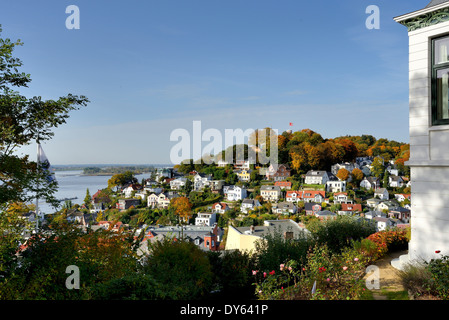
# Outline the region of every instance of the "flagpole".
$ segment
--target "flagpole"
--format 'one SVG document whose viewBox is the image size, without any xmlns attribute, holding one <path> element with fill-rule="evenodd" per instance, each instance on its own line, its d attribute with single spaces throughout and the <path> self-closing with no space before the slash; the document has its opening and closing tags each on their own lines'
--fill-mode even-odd
<svg viewBox="0 0 449 320">
<path fill-rule="evenodd" d="M 36 200 L 36 233 L 38 232 L 39 220 L 39 199 L 39 195 L 37 191 Z M 39 170 L 39 157 L 40 159 L 39 152 L 39 138 L 38 136 L 36 141 L 37 143 L 37 170 Z M 37 188 L 39 189 L 39 184 L 38 182 Z"/>
</svg>

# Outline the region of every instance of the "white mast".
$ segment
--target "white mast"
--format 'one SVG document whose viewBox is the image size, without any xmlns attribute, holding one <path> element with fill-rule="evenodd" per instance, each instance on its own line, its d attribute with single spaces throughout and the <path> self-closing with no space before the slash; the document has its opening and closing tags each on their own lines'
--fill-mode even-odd
<svg viewBox="0 0 449 320">
<path fill-rule="evenodd" d="M 38 232 L 39 218 L 39 203 L 38 194 L 37 192 L 36 199 L 36 206 L 35 210 L 36 214 L 35 213 L 36 225 L 36 233 Z M 39 170 L 40 151 L 39 144 L 39 136 L 36 141 L 37 143 L 37 169 Z M 39 189 L 39 185 L 38 183 L 38 187 Z"/>
</svg>

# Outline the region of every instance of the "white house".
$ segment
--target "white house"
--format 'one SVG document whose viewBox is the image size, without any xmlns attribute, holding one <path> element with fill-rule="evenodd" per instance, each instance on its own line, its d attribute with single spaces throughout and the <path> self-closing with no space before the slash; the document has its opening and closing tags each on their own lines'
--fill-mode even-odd
<svg viewBox="0 0 449 320">
<path fill-rule="evenodd" d="M 304 191 L 300 191 L 290 190 L 286 192 L 286 201 L 291 202 L 295 202 L 302 201 Z"/>
<path fill-rule="evenodd" d="M 181 177 L 170 181 L 170 188 L 174 190 L 179 190 L 183 188 L 185 186 L 187 179 L 186 177 Z"/>
<path fill-rule="evenodd" d="M 371 176 L 367 177 L 366 177 L 360 182 L 360 186 L 361 188 L 372 189 L 376 189 L 380 187 L 380 182 L 378 178 Z"/>
<path fill-rule="evenodd" d="M 225 203 L 221 202 L 217 202 L 212 205 L 212 212 L 215 213 L 224 213 L 229 210 L 230 210 L 229 206 Z"/>
<path fill-rule="evenodd" d="M 346 163 L 338 163 L 331 166 L 331 170 L 332 174 L 337 175 L 338 171 L 343 168 L 347 170 L 351 173 L 355 168 L 359 168 L 357 167 L 359 166 L 354 163 L 344 162 Z"/>
<path fill-rule="evenodd" d="M 291 202 L 284 201 L 279 203 L 273 204 L 272 208 L 272 212 L 275 213 L 287 215 L 285 214 L 296 214 L 297 210 L 297 208 L 295 204 Z"/>
<path fill-rule="evenodd" d="M 326 184 L 326 183 L 329 179 L 329 177 L 326 171 L 323 171 L 311 170 L 307 172 L 305 178 L 305 184 Z"/>
<path fill-rule="evenodd" d="M 125 188 L 121 191 L 124 193 L 125 198 L 129 198 L 133 195 L 133 191 L 134 193 L 142 189 L 139 185 L 134 184 L 130 184 Z"/>
<path fill-rule="evenodd" d="M 376 216 L 371 220 L 374 220 L 376 223 L 376 227 L 377 231 L 382 231 L 387 229 L 388 228 L 393 226 L 394 224 L 392 220 L 388 218 Z"/>
<path fill-rule="evenodd" d="M 388 200 L 389 198 L 389 194 L 387 189 L 385 188 L 378 188 L 380 189 L 376 189 L 374 193 L 374 197 L 377 197 L 382 200 Z"/>
<path fill-rule="evenodd" d="M 257 208 L 261 206 L 260 202 L 258 200 L 254 199 L 244 199 L 241 204 L 240 209 L 241 212 L 244 213 L 248 213 L 248 212 Z"/>
<path fill-rule="evenodd" d="M 349 198 L 346 192 L 338 192 L 333 194 L 333 201 L 335 204 L 348 203 L 353 203 L 353 200 Z"/>
<path fill-rule="evenodd" d="M 324 202 L 325 198 L 325 191 L 313 190 L 305 190 L 302 196 L 303 196 L 302 200 L 306 203 L 309 202 L 313 202 L 320 203 Z"/>
<path fill-rule="evenodd" d="M 203 173 L 197 173 L 194 177 L 193 185 L 193 189 L 196 191 L 198 191 L 202 190 L 205 186 L 209 185 L 209 181 L 211 181 L 211 175 L 201 174 Z"/>
<path fill-rule="evenodd" d="M 195 220 L 195 225 L 198 226 L 213 226 L 216 222 L 216 213 L 201 213 L 199 212 L 196 217 Z"/>
<path fill-rule="evenodd" d="M 386 169 L 388 171 L 390 175 L 394 175 L 398 176 L 399 174 L 399 173 L 398 169 L 395 169 L 390 166 Z"/>
<path fill-rule="evenodd" d="M 374 219 L 376 217 L 381 217 L 385 218 L 387 217 L 386 213 L 379 211 L 369 211 L 364 213 L 364 217 L 367 219 Z"/>
<path fill-rule="evenodd" d="M 346 181 L 338 180 L 330 180 L 326 182 L 326 191 L 329 192 L 342 192 L 346 191 Z"/>
<path fill-rule="evenodd" d="M 406 200 L 406 199 L 410 201 L 411 199 L 411 195 L 409 194 L 396 194 L 394 195 L 395 197 L 398 201 L 398 202 L 402 202 Z"/>
<path fill-rule="evenodd" d="M 399 176 L 395 175 L 390 175 L 389 178 L 389 186 L 392 187 L 402 187 L 404 183 L 403 179 Z"/>
<path fill-rule="evenodd" d="M 406 163 L 410 168 L 410 175 L 413 186 L 411 200 L 411 239 L 409 243 L 409 261 L 420 259 L 429 260 L 436 257 L 435 251 L 440 250 L 442 255 L 449 255 L 449 201 L 435 201 L 432 206 L 427 205 L 429 197 L 440 199 L 447 198 L 448 191 L 446 182 L 449 178 L 449 150 L 448 146 L 449 136 L 449 75 L 448 71 L 449 65 L 449 0 L 432 0 L 422 9 L 396 17 L 395 21 L 407 27 L 408 31 L 409 55 L 409 113 L 410 159 Z"/>
<path fill-rule="evenodd" d="M 264 200 L 267 201 L 278 201 L 281 193 L 280 187 L 279 186 L 269 185 L 262 185 L 260 189 L 260 193 Z"/>
<path fill-rule="evenodd" d="M 235 185 L 231 185 L 233 186 L 224 186 L 223 188 L 223 192 L 227 198 L 228 201 L 235 201 L 242 200 L 247 197 L 247 192 L 246 188 L 237 186 Z"/>
</svg>

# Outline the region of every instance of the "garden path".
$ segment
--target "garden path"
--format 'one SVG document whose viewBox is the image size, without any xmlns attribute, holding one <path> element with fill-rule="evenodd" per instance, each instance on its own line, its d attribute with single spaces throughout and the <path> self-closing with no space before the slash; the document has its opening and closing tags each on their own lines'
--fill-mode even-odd
<svg viewBox="0 0 449 320">
<path fill-rule="evenodd" d="M 373 294 L 374 300 L 388 300 L 387 296 L 381 293 L 383 291 L 396 292 L 405 290 L 401 282 L 401 280 L 398 274 L 398 270 L 391 265 L 391 261 L 396 258 L 402 255 L 407 254 L 407 250 L 389 253 L 382 258 L 377 261 L 373 264 L 379 267 L 380 285 L 380 289 L 375 289 L 371 290 Z"/>
</svg>

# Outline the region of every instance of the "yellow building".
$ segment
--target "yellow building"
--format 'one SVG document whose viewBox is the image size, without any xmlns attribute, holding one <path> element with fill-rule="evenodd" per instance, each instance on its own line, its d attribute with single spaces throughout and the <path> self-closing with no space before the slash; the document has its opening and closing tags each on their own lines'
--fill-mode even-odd
<svg viewBox="0 0 449 320">
<path fill-rule="evenodd" d="M 236 228 L 232 226 L 228 226 L 228 231 L 225 250 L 255 251 L 256 247 L 256 242 L 263 240 L 264 236 L 277 232 L 281 232 L 282 236 L 286 239 L 291 238 L 295 239 L 306 236 L 309 232 L 307 229 L 300 227 L 295 221 L 288 219 L 282 220 L 265 220 L 263 226 L 242 227 Z"/>
<path fill-rule="evenodd" d="M 241 170 L 241 171 L 237 173 L 237 174 L 239 181 L 250 181 L 250 171 L 246 170 Z"/>
</svg>

